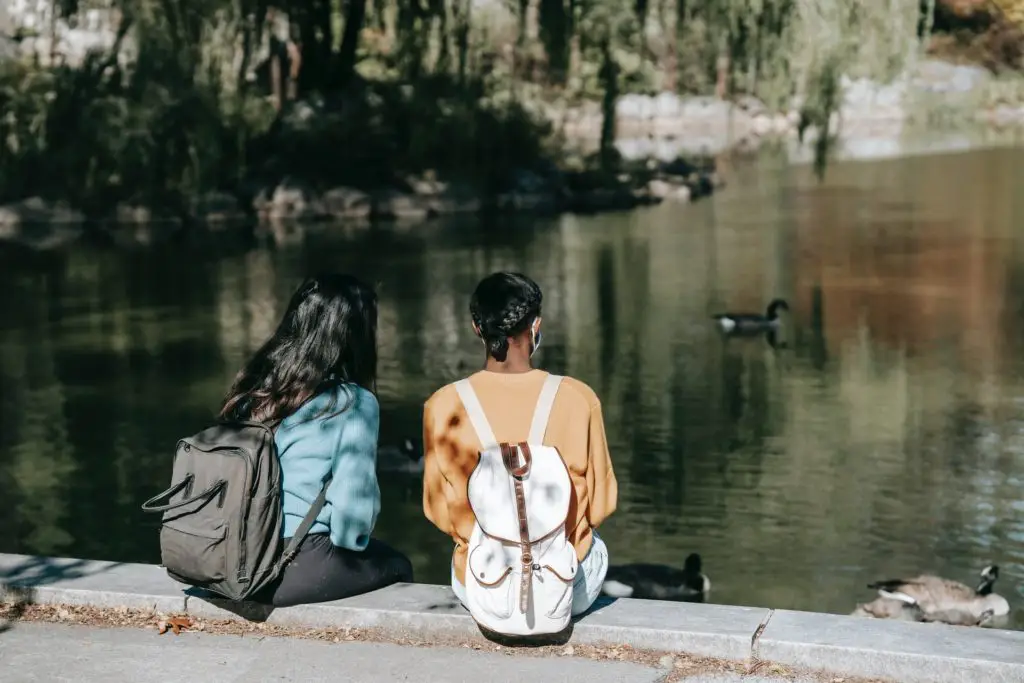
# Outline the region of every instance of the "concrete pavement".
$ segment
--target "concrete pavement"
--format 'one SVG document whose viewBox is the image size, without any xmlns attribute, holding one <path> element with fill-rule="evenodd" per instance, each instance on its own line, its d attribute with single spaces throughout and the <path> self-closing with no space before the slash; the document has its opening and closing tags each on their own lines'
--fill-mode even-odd
<svg viewBox="0 0 1024 683">
<path fill-rule="evenodd" d="M 137 683 L 143 681 L 158 683 L 322 683 L 390 683 L 403 681 L 433 683 L 519 683 L 532 680 L 555 683 L 659 683 L 669 678 L 670 670 L 631 663 L 596 661 L 575 657 L 537 657 L 521 654 L 513 655 L 454 648 L 420 648 L 388 644 L 355 642 L 329 643 L 274 637 L 214 635 L 190 632 L 177 636 L 132 628 L 100 628 L 39 623 L 18 623 L 0 635 L 0 679 L 7 683 Z M 694 683 L 791 683 L 793 679 L 721 674 L 674 679 Z"/>
<path fill-rule="evenodd" d="M 630 663 L 599 662 L 578 658 L 538 658 L 450 648 L 422 648 L 359 642 L 325 643 L 289 638 L 214 635 L 191 633 L 157 635 L 153 630 L 101 628 L 20 622 L 0 636 L 0 678 L 7 683 L 101 682 L 106 683 L 209 683 L 304 682 L 389 683 L 399 681 L 421 681 L 433 683 L 515 683 L 533 680 L 549 683 L 648 683 L 660 680 L 667 672 Z"/>
</svg>

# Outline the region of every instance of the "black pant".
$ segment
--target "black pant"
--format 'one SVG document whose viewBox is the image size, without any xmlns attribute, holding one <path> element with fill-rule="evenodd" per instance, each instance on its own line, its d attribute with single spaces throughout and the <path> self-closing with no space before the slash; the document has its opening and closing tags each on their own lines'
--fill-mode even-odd
<svg viewBox="0 0 1024 683">
<path fill-rule="evenodd" d="M 276 607 L 331 601 L 365 593 L 396 583 L 413 581 L 412 565 L 406 556 L 382 542 L 372 539 L 362 552 L 332 546 L 328 534 L 311 534 L 305 538 L 296 557 L 286 566 L 275 584 L 271 587 L 268 601 Z"/>
</svg>

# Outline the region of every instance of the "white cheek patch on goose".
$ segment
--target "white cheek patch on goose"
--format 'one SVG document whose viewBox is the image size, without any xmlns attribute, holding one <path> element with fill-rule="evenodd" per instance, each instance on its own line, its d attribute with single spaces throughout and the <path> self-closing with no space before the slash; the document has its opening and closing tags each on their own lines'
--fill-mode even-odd
<svg viewBox="0 0 1024 683">
<path fill-rule="evenodd" d="M 602 592 L 608 596 L 618 598 L 628 598 L 632 596 L 634 589 L 627 585 L 617 581 L 611 580 L 607 580 L 603 582 Z"/>
</svg>

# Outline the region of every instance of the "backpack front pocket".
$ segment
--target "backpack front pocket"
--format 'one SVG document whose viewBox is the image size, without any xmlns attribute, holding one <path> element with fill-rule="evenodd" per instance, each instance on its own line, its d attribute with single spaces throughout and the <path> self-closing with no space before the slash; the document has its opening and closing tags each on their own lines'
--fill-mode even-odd
<svg viewBox="0 0 1024 683">
<path fill-rule="evenodd" d="M 571 544 L 565 543 L 554 549 L 550 549 L 537 559 L 541 570 L 534 573 L 532 583 L 536 604 L 547 606 L 546 616 L 554 620 L 567 619 L 572 609 L 574 583 L 579 567 L 574 548 Z"/>
<path fill-rule="evenodd" d="M 227 548 L 227 526 L 223 524 L 213 528 L 198 528 L 185 524 L 182 519 L 163 523 L 160 533 L 162 563 L 164 567 L 175 574 L 198 584 L 214 583 L 225 580 Z"/>
<path fill-rule="evenodd" d="M 509 618 L 514 608 L 513 588 L 516 580 L 513 563 L 509 561 L 509 553 L 500 542 L 493 541 L 478 546 L 469 554 L 467 565 L 470 575 L 467 582 L 467 596 L 471 605 L 481 610 L 488 616 L 501 620 Z"/>
</svg>

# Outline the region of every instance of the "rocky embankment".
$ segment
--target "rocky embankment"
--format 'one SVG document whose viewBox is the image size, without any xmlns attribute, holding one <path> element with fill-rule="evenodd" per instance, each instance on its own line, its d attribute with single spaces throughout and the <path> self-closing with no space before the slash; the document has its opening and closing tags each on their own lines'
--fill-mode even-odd
<svg viewBox="0 0 1024 683">
<path fill-rule="evenodd" d="M 185 226 L 216 230 L 256 222 L 269 224 L 341 221 L 421 221 L 460 214 L 524 212 L 552 213 L 570 211 L 580 213 L 621 210 L 667 201 L 688 202 L 710 194 L 721 184 L 713 169 L 678 159 L 667 162 L 641 164 L 613 178 L 596 172 L 570 172 L 553 169 L 544 173 L 525 171 L 515 172 L 507 190 L 485 195 L 471 186 L 437 179 L 430 174 L 396 181 L 392 186 L 369 191 L 350 187 L 321 188 L 287 177 L 276 183 L 263 185 L 235 194 L 215 192 L 202 195 L 181 212 L 160 211 L 140 204 L 122 203 L 105 215 L 88 216 L 63 202 L 51 202 L 35 197 L 0 207 L 0 241 L 16 242 L 36 248 L 51 248 L 72 240 L 87 229 L 116 235 L 147 225 L 174 229 Z"/>
</svg>

